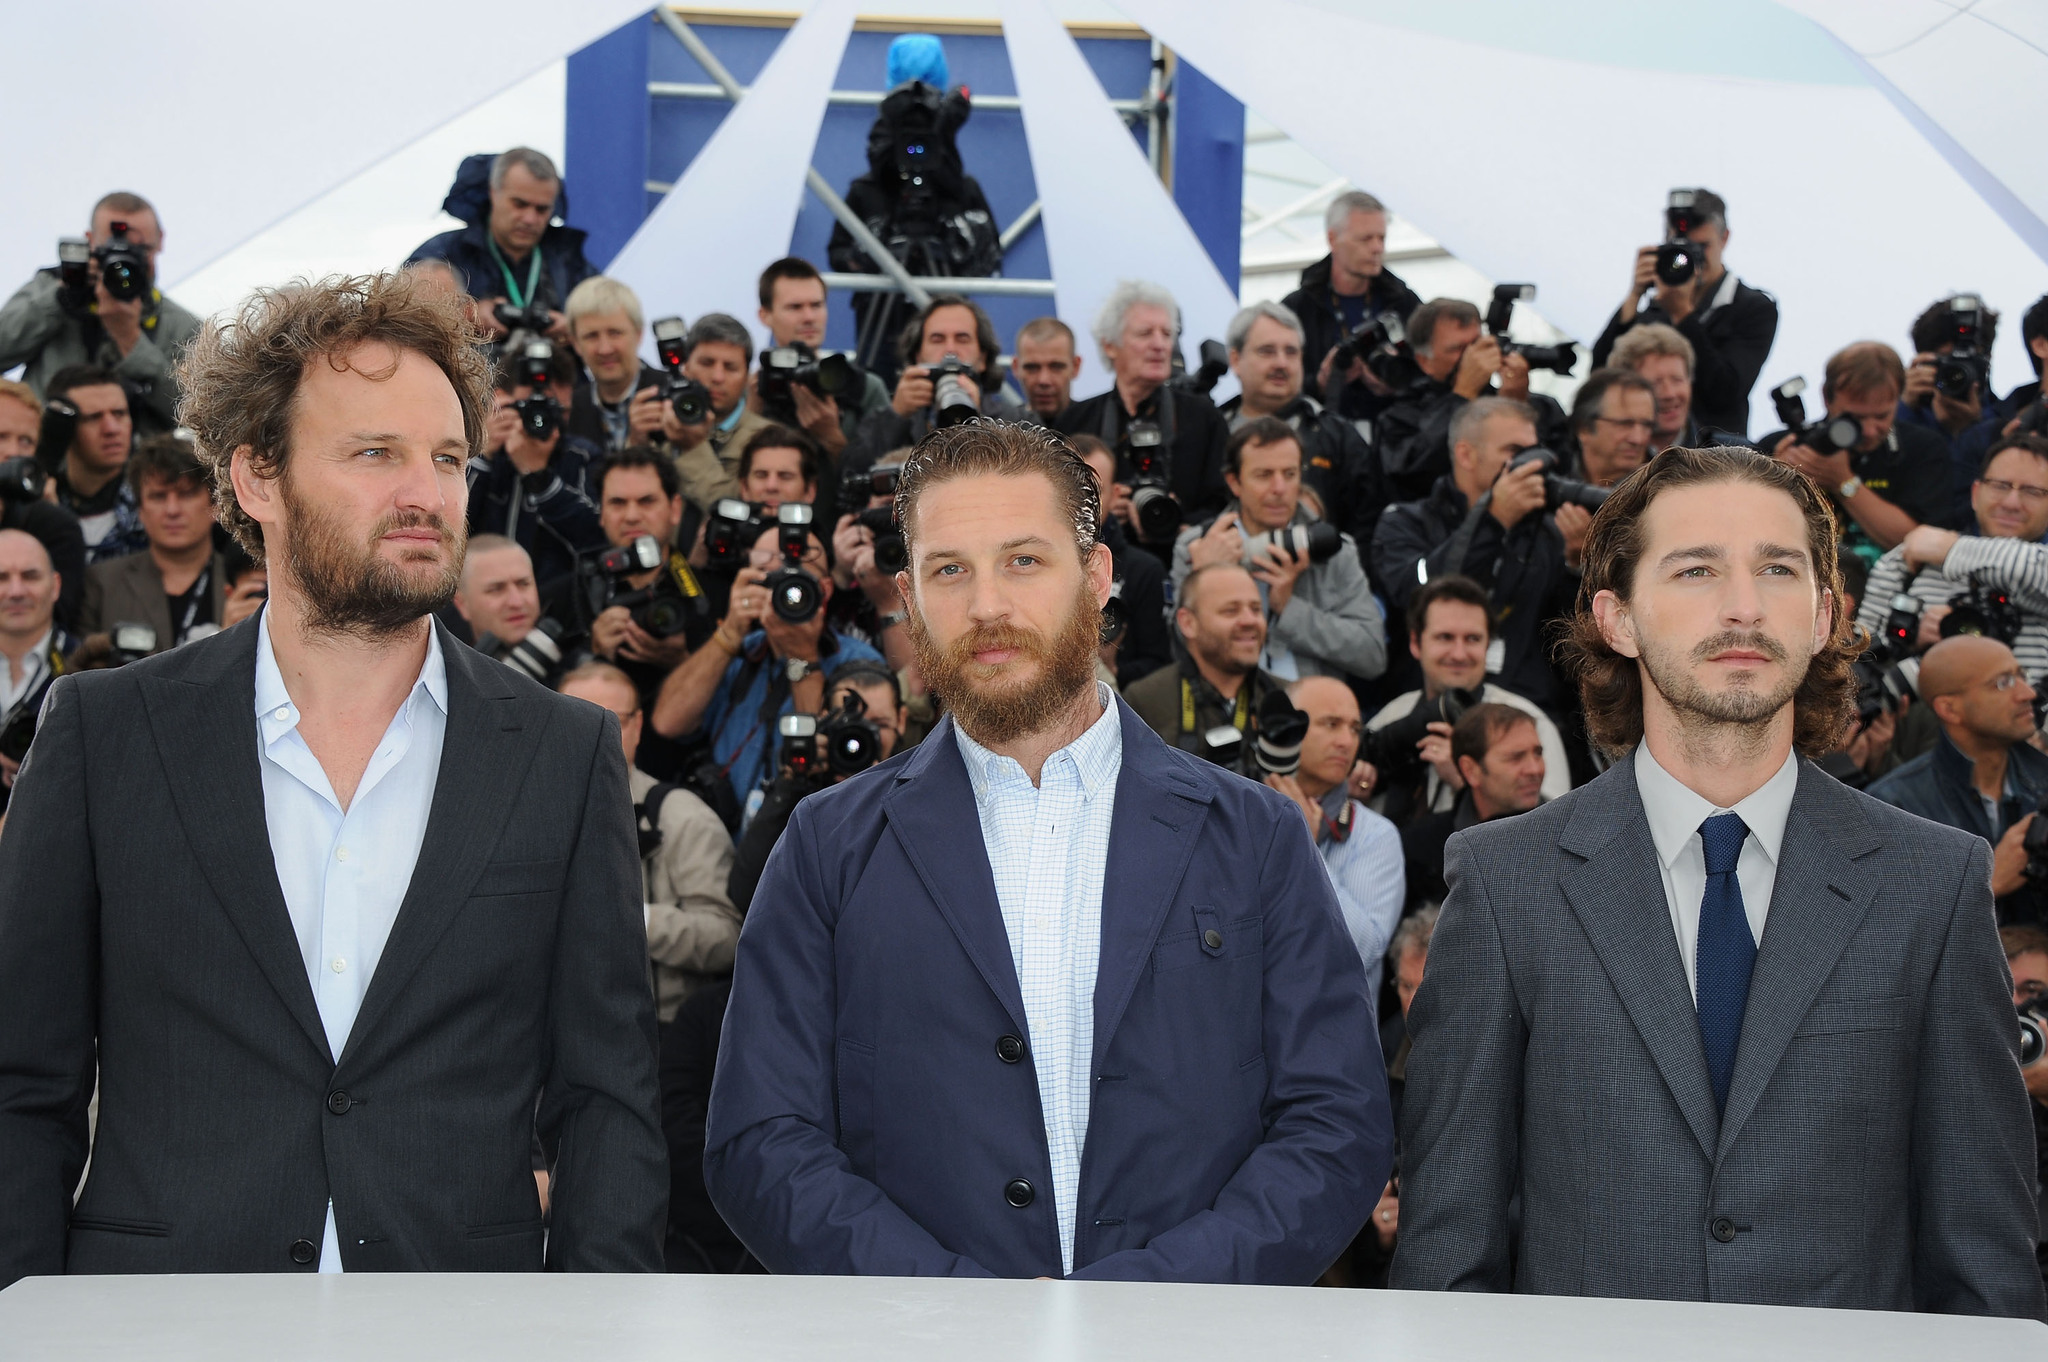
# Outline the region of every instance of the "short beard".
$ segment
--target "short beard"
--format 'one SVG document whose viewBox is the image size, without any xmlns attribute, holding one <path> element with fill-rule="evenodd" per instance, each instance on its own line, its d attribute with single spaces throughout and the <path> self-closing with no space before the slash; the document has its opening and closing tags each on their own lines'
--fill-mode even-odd
<svg viewBox="0 0 2048 1362">
<path fill-rule="evenodd" d="M 1002 746 L 1057 725 L 1094 680 L 1102 617 L 1085 580 L 1067 617 L 1052 636 L 1008 626 L 977 626 L 942 648 L 931 635 L 919 611 L 910 610 L 906 624 L 922 677 L 951 713 L 958 727 L 983 746 Z M 992 668 L 974 662 L 974 653 L 999 648 L 1015 649 L 1020 655 L 1016 661 Z M 1038 662 L 1036 675 L 1027 680 L 1009 680 L 1004 674 L 1026 658 Z"/>
<path fill-rule="evenodd" d="M 1688 729 L 1712 725 L 1748 729 L 1765 727 L 1793 700 L 1806 675 L 1803 664 L 1795 672 L 1789 664 L 1787 650 L 1778 641 L 1761 632 L 1726 631 L 1712 636 L 1692 648 L 1687 663 L 1697 664 L 1722 651 L 1739 648 L 1758 652 L 1783 667 L 1783 679 L 1774 690 L 1764 691 L 1745 684 L 1717 693 L 1703 687 L 1690 669 L 1657 646 L 1643 645 L 1640 663 L 1649 680 Z"/>
<path fill-rule="evenodd" d="M 341 522 L 298 497 L 288 470 L 280 480 L 281 498 L 289 517 L 281 566 L 304 600 L 303 628 L 310 635 L 339 635 L 374 643 L 402 634 L 449 604 L 458 585 L 466 539 L 466 524 L 450 525 L 437 516 L 418 511 L 395 512 L 382 518 L 363 542 L 354 542 Z M 424 582 L 416 581 L 376 553 L 376 542 L 396 529 L 435 529 L 455 550 L 440 570 Z"/>
</svg>

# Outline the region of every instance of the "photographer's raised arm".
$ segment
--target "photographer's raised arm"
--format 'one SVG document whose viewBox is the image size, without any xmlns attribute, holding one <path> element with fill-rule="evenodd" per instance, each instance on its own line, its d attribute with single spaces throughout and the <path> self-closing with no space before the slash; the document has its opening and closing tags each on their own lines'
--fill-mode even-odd
<svg viewBox="0 0 2048 1362">
<path fill-rule="evenodd" d="M 1975 573 L 1988 585 L 2004 588 L 2021 609 L 2032 614 L 2048 616 L 2048 544 L 2023 540 L 1962 536 L 1956 537 L 1937 565 L 1942 575 L 1952 582 L 1967 583 Z"/>
</svg>

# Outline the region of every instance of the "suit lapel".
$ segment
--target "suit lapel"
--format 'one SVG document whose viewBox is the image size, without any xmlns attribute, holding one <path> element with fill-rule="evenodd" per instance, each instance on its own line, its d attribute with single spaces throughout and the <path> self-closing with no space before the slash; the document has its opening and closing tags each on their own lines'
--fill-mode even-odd
<svg viewBox="0 0 2048 1362">
<path fill-rule="evenodd" d="M 1118 700 L 1123 744 L 1101 904 L 1101 932 L 1094 1000 L 1093 1061 L 1098 1070 L 1142 971 L 1150 960 L 1165 917 L 1197 842 L 1209 808 L 1210 793 L 1174 767 L 1164 743 L 1129 707 Z"/>
<path fill-rule="evenodd" d="M 1587 859 L 1562 873 L 1560 885 L 1631 1020 L 1706 1156 L 1713 1157 L 1718 1123 L 1697 1018 L 1673 929 L 1658 856 L 1635 784 L 1633 759 L 1623 759 L 1585 790 L 1560 842 L 1563 849 Z"/>
<path fill-rule="evenodd" d="M 517 697 L 504 669 L 456 640 L 436 623 L 447 673 L 449 713 L 428 821 L 412 877 L 340 1058 L 343 1064 L 360 1052 L 366 1037 L 451 924 L 494 853 L 545 726 Z"/>
<path fill-rule="evenodd" d="M 1849 791 L 1808 762 L 1802 760 L 1773 885 L 1763 938 L 1755 961 L 1729 1093 L 1717 1144 L 1724 1157 L 1760 1098 L 1794 1034 L 1863 919 L 1878 885 L 1875 877 L 1853 862 L 1880 845 Z"/>
<path fill-rule="evenodd" d="M 250 621 L 225 632 L 218 641 L 193 645 L 175 660 L 186 665 L 158 672 L 142 685 L 146 709 L 186 839 L 222 907 L 289 1012 L 330 1066 L 332 1057 L 273 860 L 264 804 L 253 693 L 258 622 Z"/>
<path fill-rule="evenodd" d="M 949 716 L 917 745 L 884 801 L 888 821 L 921 883 L 981 976 L 1011 1017 L 1019 1035 L 1029 1036 L 1028 1022 L 982 832 L 974 794 Z"/>
</svg>

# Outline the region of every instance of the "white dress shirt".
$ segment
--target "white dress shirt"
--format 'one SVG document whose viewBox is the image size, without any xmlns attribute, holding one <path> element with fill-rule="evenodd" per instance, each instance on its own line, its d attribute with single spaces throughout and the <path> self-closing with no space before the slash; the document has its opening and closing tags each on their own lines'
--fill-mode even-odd
<svg viewBox="0 0 2048 1362">
<path fill-rule="evenodd" d="M 1635 761 L 1638 788 L 1660 864 L 1664 890 L 1689 989 L 1697 994 L 1695 955 L 1706 876 L 1700 826 L 1709 816 L 1732 811 L 1748 827 L 1736 871 L 1750 930 L 1761 947 L 1787 820 L 1798 781 L 1797 753 L 1789 753 L 1783 766 L 1761 787 L 1729 809 L 1719 808 L 1681 783 L 1656 762 L 1645 741 L 1637 745 Z"/>
<path fill-rule="evenodd" d="M 1399 832 L 1389 820 L 1351 799 L 1352 821 L 1348 837 L 1340 841 L 1327 828 L 1317 844 L 1347 928 L 1364 964 L 1368 981 L 1368 996 L 1377 1008 L 1385 954 L 1398 923 L 1406 896 L 1405 865 Z"/>
<path fill-rule="evenodd" d="M 386 728 L 345 812 L 320 764 L 298 731 L 299 711 L 289 696 L 272 648 L 267 607 L 259 628 L 255 683 L 260 761 L 267 827 L 276 870 L 331 1051 L 338 1060 L 412 878 L 435 789 L 445 733 L 448 698 L 445 666 L 437 634 L 431 632 L 420 676 Z M 330 1199 L 319 1263 L 320 1272 L 342 1272 L 335 1218 Z"/>
<path fill-rule="evenodd" d="M 48 669 L 48 659 L 55 627 L 45 632 L 22 659 L 20 681 L 15 681 L 12 676 L 13 665 L 9 659 L 0 655 L 0 715 L 11 710 L 38 685 Z"/>
<path fill-rule="evenodd" d="M 982 833 L 1022 995 L 1049 1152 L 1064 1272 L 1072 1273 L 1079 1173 L 1090 1110 L 1094 995 L 1099 960 L 1104 880 L 1122 751 L 1118 702 L 1113 691 L 1097 682 L 1103 713 L 1084 734 L 1046 759 L 1036 788 L 1018 762 L 982 747 L 955 724 L 958 743 L 974 792 Z"/>
</svg>

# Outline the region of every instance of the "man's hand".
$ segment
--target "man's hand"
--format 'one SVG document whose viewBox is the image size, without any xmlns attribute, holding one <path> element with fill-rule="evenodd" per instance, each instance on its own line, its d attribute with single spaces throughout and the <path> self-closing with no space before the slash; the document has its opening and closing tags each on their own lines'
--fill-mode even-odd
<svg viewBox="0 0 2048 1362">
<path fill-rule="evenodd" d="M 854 513 L 849 512 L 840 517 L 833 532 L 832 543 L 835 566 L 835 577 L 842 586 L 855 584 L 863 571 L 873 571 L 873 534 L 866 526 L 859 524 Z"/>
<path fill-rule="evenodd" d="M 494 405 L 486 419 L 486 449 L 493 451 L 504 448 L 520 427 L 520 418 L 512 405 L 512 399 L 504 393 L 494 393 L 493 398 Z"/>
<path fill-rule="evenodd" d="M 1773 457 L 1807 474 L 1825 491 L 1831 494 L 1852 476 L 1853 470 L 1847 453 L 1840 452 L 1830 455 L 1823 455 L 1798 442 L 1795 437 L 1789 435 L 1782 439 L 1772 452 Z"/>
<path fill-rule="evenodd" d="M 260 611 L 267 597 L 268 586 L 266 570 L 259 568 L 246 574 L 224 597 L 221 628 L 229 628 Z"/>
<path fill-rule="evenodd" d="M 627 415 L 629 425 L 628 444 L 638 445 L 649 442 L 664 432 L 664 413 L 670 408 L 660 386 L 650 386 L 636 392 L 629 403 Z"/>
<path fill-rule="evenodd" d="M 763 613 L 768 610 L 767 594 L 762 586 L 767 574 L 759 569 L 748 567 L 737 570 L 731 590 L 727 615 L 719 628 L 735 646 L 760 623 Z"/>
<path fill-rule="evenodd" d="M 1542 510 L 1546 497 L 1543 480 L 1545 471 L 1541 461 L 1533 461 L 1518 468 L 1507 467 L 1492 485 L 1490 513 L 1506 529 L 1511 529 L 1530 513 Z"/>
<path fill-rule="evenodd" d="M 1372 1224 L 1383 1251 L 1391 1249 L 1398 1233 L 1399 1200 L 1395 1185 L 1390 1181 L 1374 1209 Z"/>
<path fill-rule="evenodd" d="M 1321 830 L 1323 814 L 1318 804 L 1307 796 L 1294 775 L 1269 774 L 1263 779 L 1266 785 L 1288 797 L 1303 814 L 1306 820 L 1312 842 Z"/>
<path fill-rule="evenodd" d="M 549 321 L 545 334 L 555 345 L 572 346 L 573 342 L 566 314 L 559 311 L 549 310 L 548 315 Z"/>
<path fill-rule="evenodd" d="M 549 434 L 545 440 L 536 441 L 527 434 L 523 422 L 519 422 L 515 416 L 514 428 L 503 446 L 507 456 L 517 471 L 522 475 L 539 472 L 546 468 L 561 439 L 561 432 L 559 428 Z"/>
<path fill-rule="evenodd" d="M 807 621 L 791 623 L 770 610 L 761 616 L 761 624 L 773 655 L 778 659 L 795 658 L 811 662 L 819 661 L 820 641 L 825 621 L 825 613 L 821 606 Z"/>
<path fill-rule="evenodd" d="M 1950 436 L 1958 435 L 1981 419 L 1983 414 L 1981 394 L 1973 383 L 1966 398 L 1956 399 L 1936 390 L 1932 398 L 1932 410 L 1936 420 Z"/>
<path fill-rule="evenodd" d="M 1231 511 L 1218 515 L 1205 532 L 1190 543 L 1189 552 L 1191 568 L 1199 568 L 1242 561 L 1243 541 L 1238 512 Z"/>
<path fill-rule="evenodd" d="M 1858 767 L 1869 772 L 1890 747 L 1896 731 L 1896 716 L 1888 709 L 1884 709 L 1869 723 L 1858 728 L 1843 749 Z"/>
<path fill-rule="evenodd" d="M 683 634 L 679 633 L 666 638 L 658 638 L 630 619 L 630 613 L 624 623 L 616 658 L 637 662 L 671 671 L 686 659 L 690 651 Z M 620 611 L 624 607 L 609 607 Z"/>
<path fill-rule="evenodd" d="M 712 426 L 712 421 L 709 412 L 705 421 L 685 425 L 675 414 L 672 404 L 663 403 L 660 409 L 662 432 L 671 446 L 678 451 L 688 451 L 708 439 Z"/>
<path fill-rule="evenodd" d="M 935 387 L 928 370 L 921 366 L 911 366 L 904 368 L 892 397 L 892 407 L 898 415 L 908 417 L 931 406 Z"/>
<path fill-rule="evenodd" d="M 1503 354 L 1498 370 L 1499 380 L 1499 395 L 1518 401 L 1527 401 L 1530 390 L 1529 377 L 1530 369 L 1526 357 L 1520 353 L 1508 352 Z"/>
<path fill-rule="evenodd" d="M 1452 790 L 1464 790 L 1464 780 L 1451 753 L 1452 725 L 1435 721 L 1427 726 L 1428 735 L 1417 744 L 1422 761 L 1434 768 L 1441 782 Z"/>
<path fill-rule="evenodd" d="M 107 291 L 95 268 L 95 286 L 98 317 L 104 330 L 125 359 L 140 339 L 144 304 L 141 297 L 125 302 L 112 297 Z"/>
<path fill-rule="evenodd" d="M 1291 598 L 1292 591 L 1299 577 L 1310 566 L 1307 554 L 1297 555 L 1268 542 L 1261 548 L 1250 570 L 1254 579 L 1268 586 L 1268 615 L 1277 618 L 1285 609 Z"/>
<path fill-rule="evenodd" d="M 1468 400 L 1475 399 L 1484 393 L 1493 376 L 1500 368 L 1502 354 L 1498 340 L 1489 335 L 1482 335 L 1466 348 L 1453 375 L 1452 386 L 1455 392 Z"/>
<path fill-rule="evenodd" d="M 1923 406 L 1930 400 L 1934 392 L 1934 380 L 1938 359 L 1933 353 L 1923 351 L 1916 354 L 1906 370 L 1905 380 L 1899 399 L 1906 406 Z"/>
<path fill-rule="evenodd" d="M 595 654 L 608 660 L 616 661 L 630 624 L 630 611 L 626 606 L 608 606 L 596 616 L 591 625 L 591 648 Z"/>
<path fill-rule="evenodd" d="M 1941 640 L 1940 627 L 1942 620 L 1954 609 L 1950 604 L 1924 606 L 1922 610 L 1915 645 L 1916 651 L 1923 651 Z"/>
<path fill-rule="evenodd" d="M 1560 506 L 1554 514 L 1554 521 L 1564 540 L 1566 561 L 1568 566 L 1575 570 L 1583 567 L 1583 556 L 1593 512 L 1575 503 L 1567 503 Z"/>
<path fill-rule="evenodd" d="M 0 788 L 12 788 L 19 770 L 19 763 L 3 755 L 0 755 Z"/>
<path fill-rule="evenodd" d="M 1643 296 L 1656 284 L 1655 264 L 1658 247 L 1647 246 L 1639 249 L 1635 257 L 1631 285 L 1620 310 L 1631 321 L 1640 314 Z"/>
<path fill-rule="evenodd" d="M 1911 570 L 1941 566 L 1960 536 L 1957 532 L 1923 524 L 1910 531 L 1901 543 L 1906 566 Z"/>
<path fill-rule="evenodd" d="M 1376 787 L 1379 773 L 1371 763 L 1361 760 L 1355 761 L 1347 781 L 1351 797 L 1362 802 L 1369 799 Z"/>
<path fill-rule="evenodd" d="M 2025 870 L 2028 858 L 2023 845 L 2027 830 L 2036 815 L 2030 812 L 2009 828 L 1995 845 L 1992 864 L 1991 887 L 1995 897 L 2000 897 L 2014 892 L 2026 884 Z"/>
<path fill-rule="evenodd" d="M 508 301 L 504 296 L 496 296 L 475 301 L 475 320 L 477 329 L 490 340 L 502 340 L 509 334 L 508 329 L 498 321 L 495 312 L 497 306 Z"/>
<path fill-rule="evenodd" d="M 818 395 L 802 384 L 792 384 L 792 392 L 798 423 L 820 446 L 827 454 L 835 457 L 842 452 L 847 442 L 844 431 L 840 423 L 841 413 L 836 399 Z"/>
</svg>

